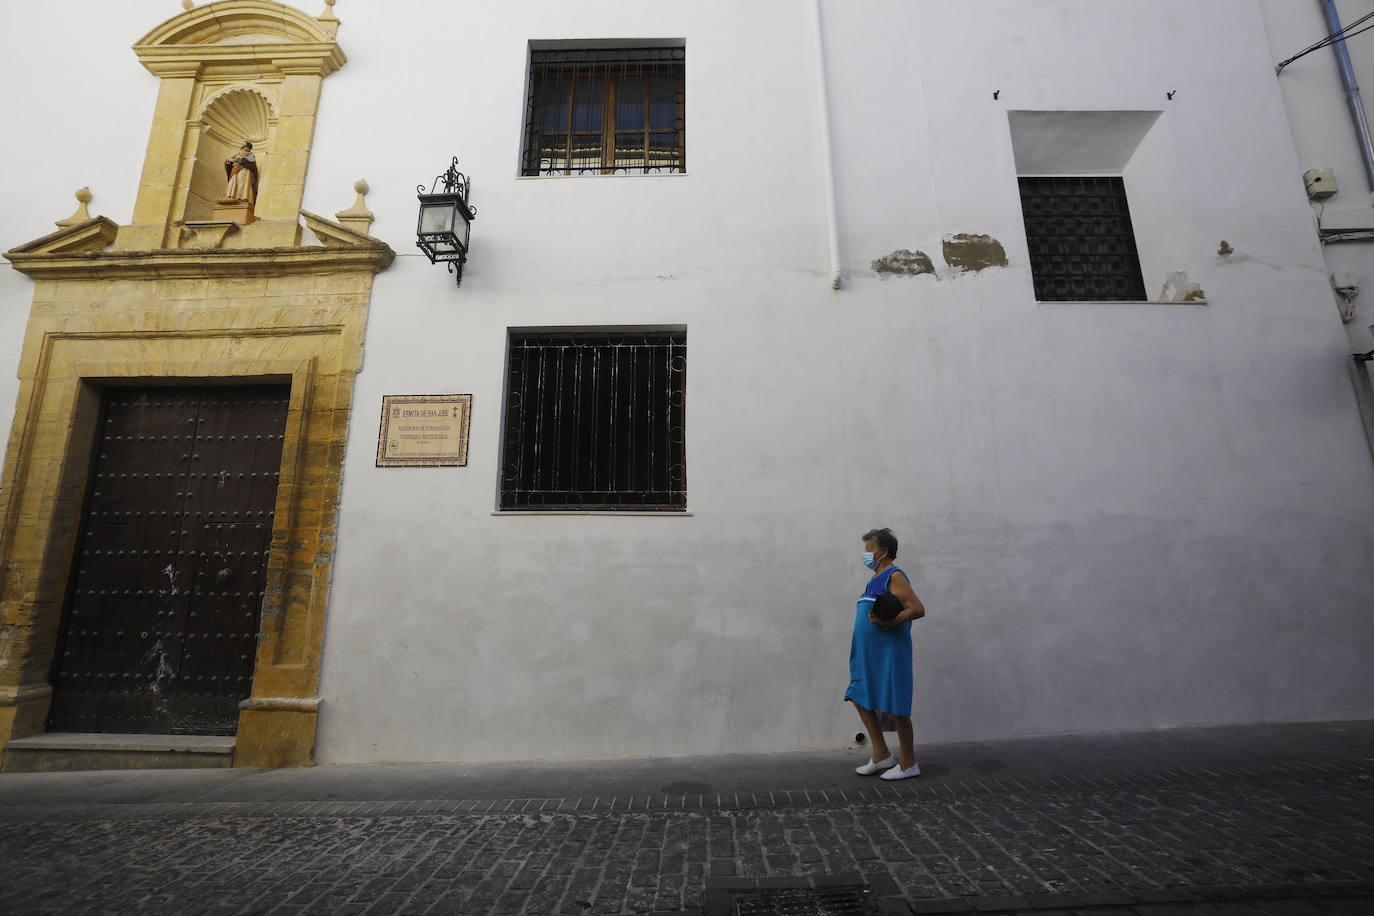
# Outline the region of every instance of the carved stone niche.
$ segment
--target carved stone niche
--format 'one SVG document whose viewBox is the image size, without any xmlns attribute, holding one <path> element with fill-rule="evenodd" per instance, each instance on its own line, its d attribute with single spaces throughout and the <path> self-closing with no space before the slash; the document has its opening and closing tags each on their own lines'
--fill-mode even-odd
<svg viewBox="0 0 1374 916">
<path fill-rule="evenodd" d="M 299 214 L 323 78 L 347 60 L 335 39 L 337 20 L 316 19 L 274 0 L 221 0 L 182 12 L 151 31 L 133 47 L 142 64 L 161 81 L 132 223 L 121 228 L 114 248 L 124 250 L 180 248 L 268 248 L 300 245 Z M 258 173 L 256 199 L 252 202 L 226 199 L 226 161 L 247 141 L 252 143 Z"/>
</svg>

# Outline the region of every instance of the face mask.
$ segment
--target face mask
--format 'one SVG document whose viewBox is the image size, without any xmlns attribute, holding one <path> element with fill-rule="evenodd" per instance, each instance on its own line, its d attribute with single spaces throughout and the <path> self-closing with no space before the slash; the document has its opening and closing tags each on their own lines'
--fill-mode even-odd
<svg viewBox="0 0 1374 916">
<path fill-rule="evenodd" d="M 861 559 L 863 565 L 871 570 L 876 570 L 878 563 L 874 553 L 866 552 L 862 554 Z"/>
</svg>

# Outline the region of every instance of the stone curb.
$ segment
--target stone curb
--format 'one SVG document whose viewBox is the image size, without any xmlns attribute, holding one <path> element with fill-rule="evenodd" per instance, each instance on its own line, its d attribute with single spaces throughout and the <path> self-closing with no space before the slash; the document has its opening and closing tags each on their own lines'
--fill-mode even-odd
<svg viewBox="0 0 1374 916">
<path fill-rule="evenodd" d="M 949 800 L 978 796 L 1053 794 L 1060 795 L 1077 791 L 1134 790 L 1240 782 L 1303 782 L 1374 778 L 1374 759 L 1348 762 L 1271 764 L 1183 769 L 1138 773 L 1018 779 L 1006 778 L 926 784 L 912 781 L 884 784 L 866 781 L 864 786 L 844 790 L 668 795 L 663 794 L 561 798 L 433 799 L 258 802 L 217 801 L 45 804 L 0 806 L 0 823 L 28 823 L 50 821 L 121 820 L 137 818 L 260 817 L 292 816 L 315 817 L 390 817 L 436 815 L 486 815 L 676 813 L 687 811 L 730 811 L 805 808 L 823 809 L 916 800 Z"/>
<path fill-rule="evenodd" d="M 1005 914 L 1031 912 L 1090 913 L 1094 910 L 1108 909 L 1119 914 L 1125 908 L 1145 916 L 1165 908 L 1185 909 L 1193 905 L 1216 905 L 1282 901 L 1311 901 L 1374 898 L 1374 882 L 1331 881 L 1268 885 L 1141 888 L 1118 892 L 1091 892 L 1013 896 L 919 899 L 906 902 L 910 912 L 916 916 L 941 916 L 945 914 Z"/>
<path fill-rule="evenodd" d="M 1189 912 L 1195 907 L 1210 913 L 1221 912 L 1228 903 L 1234 906 L 1296 901 L 1315 902 L 1320 910 L 1321 900 L 1341 901 L 1364 900 L 1374 903 L 1374 882 L 1339 881 L 1242 886 L 1207 886 L 1134 889 L 1130 891 L 946 898 L 903 900 L 895 883 L 887 875 L 854 873 L 796 878 L 707 878 L 702 908 L 674 911 L 658 911 L 648 916 L 728 916 L 733 912 L 731 893 L 763 891 L 771 889 L 815 889 L 837 886 L 861 886 L 868 889 L 870 898 L 882 916 L 951 916 L 974 913 L 992 916 L 1039 912 L 1090 914 L 1096 911 L 1147 916 Z"/>
</svg>

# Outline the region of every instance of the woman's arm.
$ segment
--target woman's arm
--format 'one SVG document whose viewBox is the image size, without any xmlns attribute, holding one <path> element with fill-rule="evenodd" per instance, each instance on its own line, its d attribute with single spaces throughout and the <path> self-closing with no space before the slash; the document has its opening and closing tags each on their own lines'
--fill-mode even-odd
<svg viewBox="0 0 1374 916">
<path fill-rule="evenodd" d="M 923 617 L 925 613 L 925 609 L 921 601 L 916 595 L 904 573 L 897 569 L 889 578 L 888 589 L 901 603 L 903 607 L 903 611 L 887 622 L 887 626 L 894 626 Z"/>
</svg>

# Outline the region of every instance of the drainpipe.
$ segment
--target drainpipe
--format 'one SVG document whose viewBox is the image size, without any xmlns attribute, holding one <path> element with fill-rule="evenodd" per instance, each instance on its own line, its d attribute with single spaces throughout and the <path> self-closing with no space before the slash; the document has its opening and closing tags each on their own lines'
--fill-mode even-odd
<svg viewBox="0 0 1374 916">
<path fill-rule="evenodd" d="M 1332 44 L 1337 60 L 1342 82 L 1355 126 L 1365 169 L 1367 181 L 1371 192 L 1371 204 L 1374 205 L 1374 142 L 1371 138 L 1370 126 L 1364 107 L 1344 38 L 1342 37 Z M 1324 12 L 1328 28 L 1334 34 L 1341 31 L 1342 25 L 1333 0 L 1319 0 Z"/>
<path fill-rule="evenodd" d="M 1367 353 L 1353 355 L 1349 367 L 1352 382 L 1354 386 L 1358 406 L 1371 454 L 1374 458 L 1374 385 L 1371 381 L 1369 366 L 1374 359 L 1374 350 Z"/>
<path fill-rule="evenodd" d="M 826 76 L 821 25 L 820 0 L 812 0 L 812 18 L 813 46 L 817 76 L 817 102 L 821 136 L 821 146 L 827 225 L 829 236 L 830 280 L 832 289 L 838 290 L 842 283 L 835 196 L 835 187 Z"/>
</svg>

